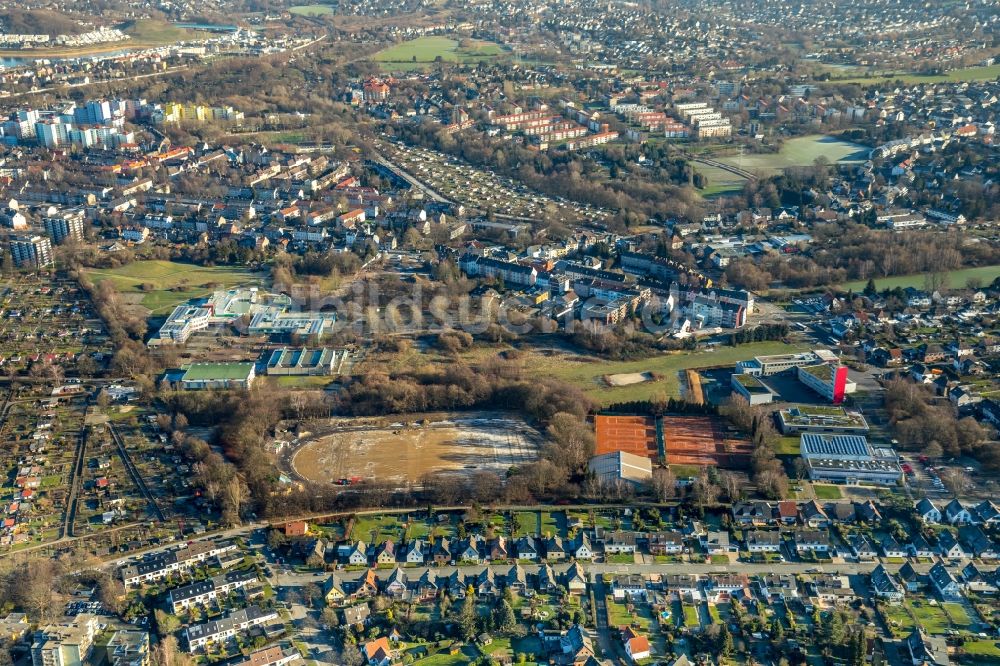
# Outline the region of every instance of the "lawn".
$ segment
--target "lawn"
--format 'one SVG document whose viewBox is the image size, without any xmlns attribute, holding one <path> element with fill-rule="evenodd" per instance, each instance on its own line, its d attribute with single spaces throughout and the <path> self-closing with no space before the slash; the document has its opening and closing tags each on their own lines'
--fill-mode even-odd
<svg viewBox="0 0 1000 666">
<path fill-rule="evenodd" d="M 956 629 L 965 629 L 971 626 L 973 622 L 965 608 L 962 604 L 949 602 L 943 604 L 943 607 Z"/>
<path fill-rule="evenodd" d="M 539 523 L 538 512 L 530 511 L 515 512 L 514 516 L 518 535 L 535 535 L 539 533 Z"/>
<path fill-rule="evenodd" d="M 779 439 L 775 447 L 775 451 L 776 455 L 799 455 L 801 439 L 797 434 L 792 436 L 784 436 Z"/>
<path fill-rule="evenodd" d="M 719 167 L 693 162 L 692 166 L 696 172 L 705 176 L 708 180 L 707 187 L 698 191 L 703 198 L 712 198 L 741 192 L 747 180 Z"/>
<path fill-rule="evenodd" d="M 162 260 L 145 260 L 124 265 L 114 269 L 84 269 L 84 274 L 97 284 L 110 279 L 121 294 L 134 294 L 135 302 L 151 311 L 152 314 L 167 314 L 176 306 L 191 299 L 204 297 L 216 290 L 242 285 L 261 284 L 262 276 L 251 272 L 241 267 L 224 266 L 208 267 Z"/>
<path fill-rule="evenodd" d="M 963 643 L 963 649 L 968 655 L 983 659 L 990 660 L 985 663 L 997 663 L 1000 659 L 1000 643 L 992 640 L 976 640 Z M 977 663 L 984 663 L 977 659 Z"/>
<path fill-rule="evenodd" d="M 823 500 L 832 500 L 841 499 L 842 495 L 841 489 L 838 486 L 825 484 L 812 484 L 816 499 Z"/>
<path fill-rule="evenodd" d="M 985 286 L 991 283 L 1000 276 L 1000 265 L 977 267 L 953 270 L 946 273 L 948 285 L 953 288 L 964 288 L 968 280 L 977 279 Z M 912 287 L 918 289 L 923 289 L 925 282 L 925 273 L 876 279 L 875 284 L 878 290 Z M 841 291 L 852 290 L 856 292 L 862 291 L 867 286 L 867 280 L 860 280 L 837 285 Z"/>
<path fill-rule="evenodd" d="M 401 539 L 402 533 L 402 527 L 398 517 L 391 515 L 385 516 L 363 515 L 356 518 L 351 535 L 351 539 L 364 541 L 369 544 L 379 544 L 390 538 L 398 543 Z"/>
<path fill-rule="evenodd" d="M 909 601 L 905 602 L 907 607 L 913 614 L 924 630 L 931 634 L 943 634 L 952 627 L 947 616 L 939 606 L 932 606 L 926 600 L 922 601 Z"/>
<path fill-rule="evenodd" d="M 333 13 L 333 9 L 328 5 L 316 4 L 310 5 L 299 5 L 290 7 L 288 11 L 293 15 L 311 17 L 321 16 Z"/>
<path fill-rule="evenodd" d="M 331 383 L 331 378 L 322 376 L 276 376 L 267 378 L 267 381 L 275 383 L 278 387 L 319 389 L 324 388 Z"/>
<path fill-rule="evenodd" d="M 503 49 L 497 44 L 478 40 L 464 39 L 460 41 L 440 36 L 425 36 L 389 47 L 375 54 L 374 59 L 381 64 L 384 69 L 394 70 L 401 69 L 422 69 L 439 59 L 444 62 L 471 63 L 494 59 L 503 53 Z"/>
<path fill-rule="evenodd" d="M 748 344 L 735 347 L 721 347 L 695 352 L 677 352 L 634 361 L 608 361 L 592 356 L 543 356 L 536 353 L 526 360 L 525 365 L 533 369 L 537 376 L 549 376 L 577 385 L 594 400 L 605 405 L 622 402 L 647 400 L 656 396 L 681 397 L 679 374 L 685 369 L 735 365 L 737 361 L 768 354 L 789 353 L 806 349 L 803 345 L 789 345 L 782 342 L 773 341 Z M 608 386 L 603 379 L 604 375 L 649 372 L 663 376 L 661 380 L 615 387 Z"/>
<path fill-rule="evenodd" d="M 735 156 L 723 157 L 718 160 L 750 171 L 759 171 L 772 174 L 789 167 L 806 166 L 812 165 L 816 158 L 823 156 L 833 163 L 841 163 L 860 162 L 866 160 L 870 151 L 868 147 L 825 135 L 812 135 L 784 140 L 779 153 L 745 155 L 741 157 Z"/>
</svg>

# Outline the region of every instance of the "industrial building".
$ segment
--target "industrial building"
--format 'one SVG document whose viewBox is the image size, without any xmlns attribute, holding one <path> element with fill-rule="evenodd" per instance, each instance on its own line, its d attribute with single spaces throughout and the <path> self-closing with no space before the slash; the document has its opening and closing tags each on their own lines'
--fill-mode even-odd
<svg viewBox="0 0 1000 666">
<path fill-rule="evenodd" d="M 801 434 L 800 443 L 801 456 L 807 465 L 810 479 L 844 483 L 853 485 L 859 483 L 894 484 L 903 476 L 896 453 L 891 447 L 877 447 L 870 444 L 866 437 L 857 435 L 836 435 L 812 433 Z"/>
</svg>

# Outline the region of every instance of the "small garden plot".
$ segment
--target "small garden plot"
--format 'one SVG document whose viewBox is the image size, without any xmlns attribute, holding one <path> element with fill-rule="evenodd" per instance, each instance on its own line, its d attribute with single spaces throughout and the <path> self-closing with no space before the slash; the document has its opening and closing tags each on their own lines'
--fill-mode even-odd
<svg viewBox="0 0 1000 666">
<path fill-rule="evenodd" d="M 399 543 L 403 535 L 403 527 L 399 517 L 395 515 L 378 516 L 370 515 L 362 515 L 355 519 L 350 538 L 354 540 L 359 540 L 371 545 L 378 545 L 389 539 Z"/>
<path fill-rule="evenodd" d="M 941 607 L 936 604 L 932 605 L 928 600 L 906 600 L 905 606 L 924 630 L 931 634 L 944 634 L 952 627 L 947 615 Z"/>
</svg>

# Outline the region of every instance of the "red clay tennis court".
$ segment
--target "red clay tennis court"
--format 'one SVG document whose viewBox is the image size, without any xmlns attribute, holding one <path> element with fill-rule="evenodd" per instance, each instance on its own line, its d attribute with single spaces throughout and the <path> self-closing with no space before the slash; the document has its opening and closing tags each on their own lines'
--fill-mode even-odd
<svg viewBox="0 0 1000 666">
<path fill-rule="evenodd" d="M 667 464 L 731 467 L 746 467 L 749 463 L 751 450 L 749 442 L 739 438 L 725 426 L 720 419 L 709 416 L 664 416 L 662 424 Z"/>
<path fill-rule="evenodd" d="M 628 416 L 595 415 L 595 453 L 599 454 L 622 451 L 655 459 L 658 455 L 655 420 L 650 417 Z"/>
</svg>

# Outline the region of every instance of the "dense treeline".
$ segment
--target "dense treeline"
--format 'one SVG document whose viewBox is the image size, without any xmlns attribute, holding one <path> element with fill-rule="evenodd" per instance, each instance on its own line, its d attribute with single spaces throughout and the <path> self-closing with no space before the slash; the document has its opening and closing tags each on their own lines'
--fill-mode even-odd
<svg viewBox="0 0 1000 666">
<path fill-rule="evenodd" d="M 584 417 L 594 405 L 580 389 L 551 378 L 531 377 L 519 363 L 497 359 L 480 366 L 471 367 L 458 362 L 443 366 L 397 373 L 372 372 L 356 380 L 345 388 L 338 400 L 338 413 L 360 416 L 461 409 L 500 409 L 517 411 L 543 423 L 560 411 Z"/>
<path fill-rule="evenodd" d="M 993 470 L 1000 468 L 1000 444 L 990 441 L 991 431 L 970 416 L 958 418 L 951 404 L 946 400 L 936 400 L 930 389 L 904 379 L 893 379 L 886 384 L 883 400 L 896 437 L 901 447 L 907 450 L 916 451 L 931 457 L 971 455 Z"/>
<path fill-rule="evenodd" d="M 984 242 L 973 242 L 964 233 L 910 232 L 901 234 L 886 230 L 875 230 L 860 224 L 850 223 L 844 225 L 823 224 L 814 226 L 814 240 L 807 253 L 791 256 L 774 254 L 765 256 L 757 263 L 749 259 L 740 259 L 727 266 L 726 275 L 730 282 L 752 290 L 764 289 L 776 282 L 792 288 L 805 288 L 835 284 L 845 281 L 959 269 L 964 266 L 982 266 L 1000 263 L 1000 247 Z"/>
<path fill-rule="evenodd" d="M 750 343 L 766 341 L 782 340 L 787 337 L 790 329 L 788 323 L 763 324 L 749 328 L 743 328 L 729 335 L 729 342 L 731 346 Z"/>
</svg>

